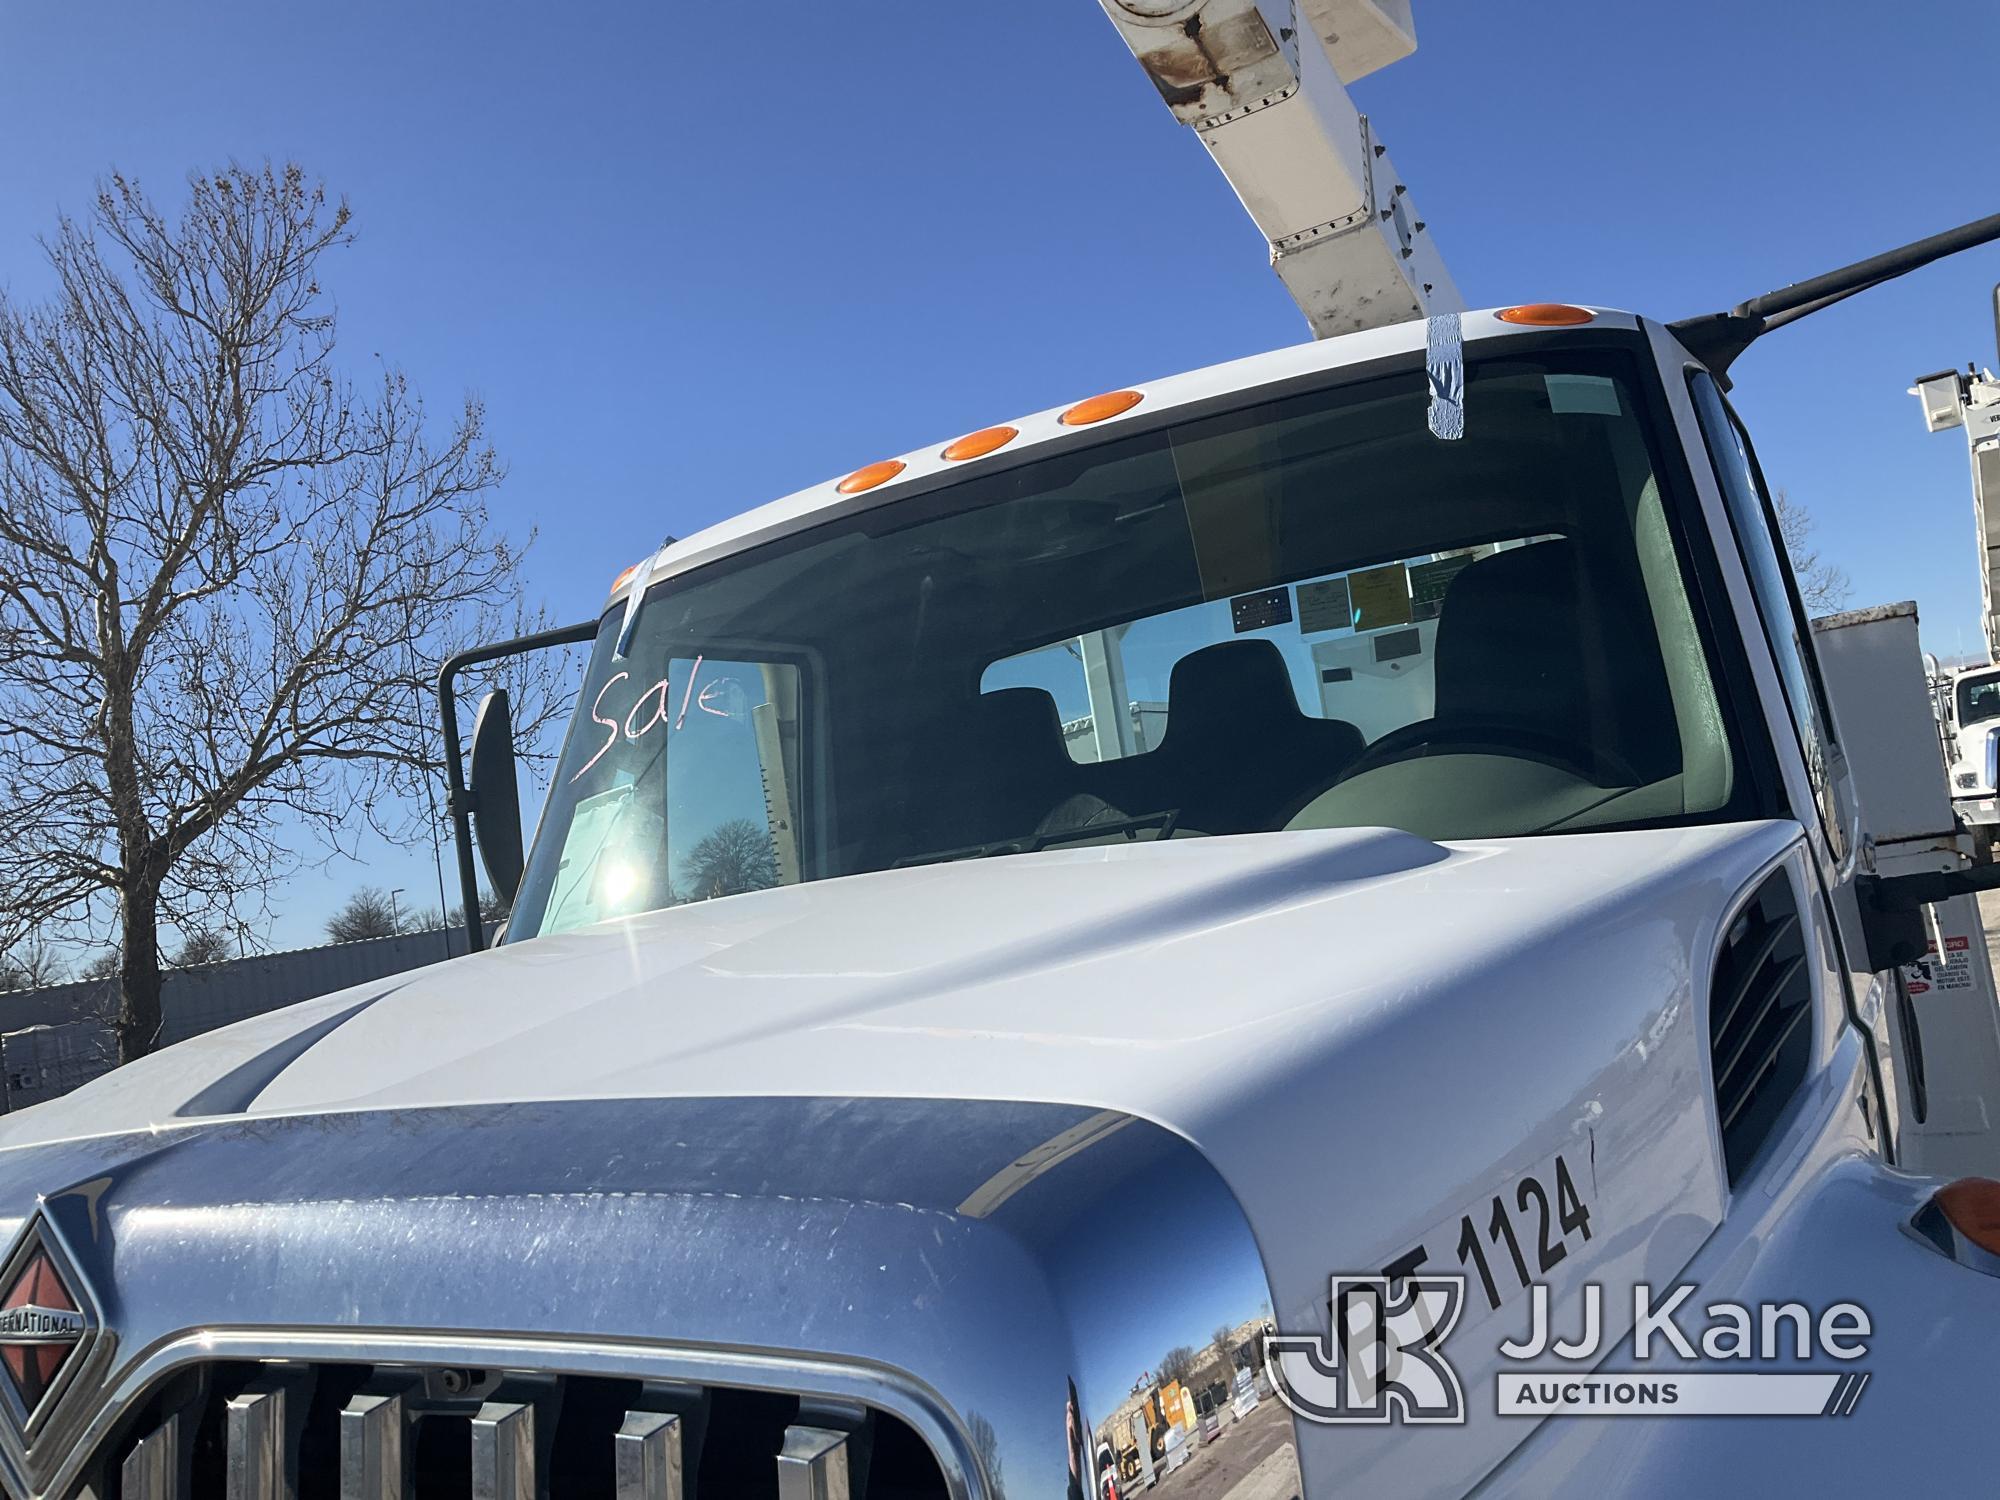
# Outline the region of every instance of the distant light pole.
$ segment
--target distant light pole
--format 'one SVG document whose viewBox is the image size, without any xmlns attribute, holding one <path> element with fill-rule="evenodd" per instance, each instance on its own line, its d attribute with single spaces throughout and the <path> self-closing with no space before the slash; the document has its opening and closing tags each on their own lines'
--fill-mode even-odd
<svg viewBox="0 0 2000 1500">
<path fill-rule="evenodd" d="M 391 907 L 392 929 L 399 934 L 401 930 L 396 898 L 405 892 L 405 888 L 397 888 L 389 892 L 389 899 Z"/>
</svg>

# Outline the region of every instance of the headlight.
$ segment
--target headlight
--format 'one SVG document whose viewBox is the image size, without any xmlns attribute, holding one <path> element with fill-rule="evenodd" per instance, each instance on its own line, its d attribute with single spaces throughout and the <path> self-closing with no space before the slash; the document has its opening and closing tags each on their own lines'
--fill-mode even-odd
<svg viewBox="0 0 2000 1500">
<path fill-rule="evenodd" d="M 1977 784 L 1977 773 L 1972 771 L 1967 771 L 1956 774 L 1955 783 L 1959 789 L 1966 790 L 1974 788 Z"/>
</svg>

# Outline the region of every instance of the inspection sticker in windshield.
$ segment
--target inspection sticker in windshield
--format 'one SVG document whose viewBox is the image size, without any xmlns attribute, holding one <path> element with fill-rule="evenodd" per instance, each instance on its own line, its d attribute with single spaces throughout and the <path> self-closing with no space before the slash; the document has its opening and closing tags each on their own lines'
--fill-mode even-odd
<svg viewBox="0 0 2000 1500">
<path fill-rule="evenodd" d="M 1310 634 L 1351 628 L 1352 618 L 1347 579 L 1343 576 L 1298 585 L 1298 623 L 1301 633 Z"/>
<path fill-rule="evenodd" d="M 1236 633 L 1272 627 L 1290 622 L 1293 616 L 1289 587 L 1278 587 L 1232 598 L 1230 604 L 1233 626 Z"/>
</svg>

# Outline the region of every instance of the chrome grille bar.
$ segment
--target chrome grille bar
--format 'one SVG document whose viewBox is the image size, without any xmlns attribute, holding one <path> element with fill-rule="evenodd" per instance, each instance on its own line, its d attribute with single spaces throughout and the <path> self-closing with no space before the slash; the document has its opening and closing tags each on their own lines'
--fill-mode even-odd
<svg viewBox="0 0 2000 1500">
<path fill-rule="evenodd" d="M 174 1412 L 141 1438 L 122 1466 L 120 1489 L 121 1500 L 186 1500 L 185 1408 Z"/>
<path fill-rule="evenodd" d="M 520 1402 L 486 1401 L 471 1420 L 471 1470 L 473 1500 L 537 1500 L 543 1492 L 537 1484 L 534 1406 Z"/>
<path fill-rule="evenodd" d="M 922 1466 L 912 1425 L 876 1406 L 760 1385 L 748 1389 L 618 1375 L 587 1375 L 521 1364 L 320 1361 L 285 1350 L 256 1358 L 204 1361 L 147 1387 L 103 1442 L 51 1481 L 53 1500 L 423 1500 L 570 1500 L 571 1492 L 612 1500 L 692 1500 L 708 1455 L 711 1482 L 740 1500 L 761 1464 L 761 1492 L 778 1500 L 859 1500 L 888 1491 L 907 1500 L 946 1500 L 955 1491 L 941 1465 Z M 893 1473 L 871 1474 L 883 1431 L 893 1435 Z M 790 1418 L 778 1443 L 777 1411 Z"/>
<path fill-rule="evenodd" d="M 684 1500 L 682 1433 L 680 1417 L 664 1413 L 629 1411 L 614 1438 L 615 1468 L 615 1500 Z"/>
<path fill-rule="evenodd" d="M 402 1392 L 363 1391 L 351 1398 L 339 1415 L 340 1500 L 406 1500 L 405 1432 L 406 1418 Z"/>
<path fill-rule="evenodd" d="M 777 1460 L 779 1500 L 849 1500 L 848 1433 L 828 1429 L 796 1425 L 787 1429 Z"/>
<path fill-rule="evenodd" d="M 295 1500 L 296 1490 L 288 1481 L 286 1389 L 282 1384 L 254 1386 L 229 1399 L 226 1409 L 226 1500 Z"/>
</svg>

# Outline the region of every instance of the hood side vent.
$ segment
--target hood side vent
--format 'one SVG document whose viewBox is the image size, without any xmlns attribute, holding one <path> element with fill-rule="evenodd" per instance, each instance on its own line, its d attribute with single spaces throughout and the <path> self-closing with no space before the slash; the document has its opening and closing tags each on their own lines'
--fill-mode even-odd
<svg viewBox="0 0 2000 1500">
<path fill-rule="evenodd" d="M 1774 872 L 1731 923 L 1719 954 L 1710 993 L 1710 1042 L 1717 1111 L 1730 1185 L 1740 1180 L 1806 1076 L 1811 1044 L 1812 983 L 1797 902 L 1786 871 Z"/>
</svg>

